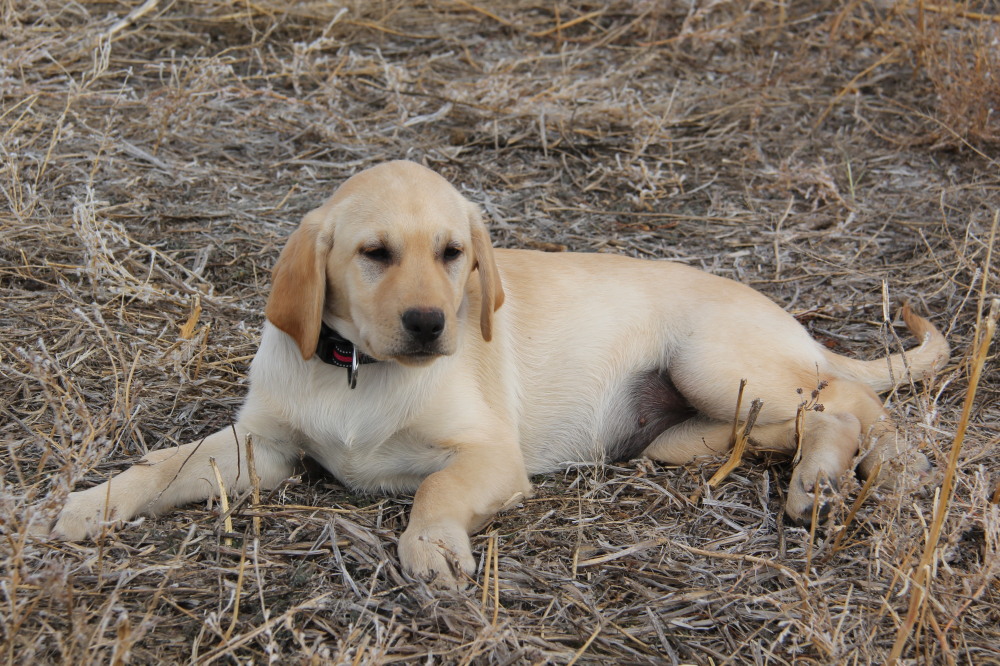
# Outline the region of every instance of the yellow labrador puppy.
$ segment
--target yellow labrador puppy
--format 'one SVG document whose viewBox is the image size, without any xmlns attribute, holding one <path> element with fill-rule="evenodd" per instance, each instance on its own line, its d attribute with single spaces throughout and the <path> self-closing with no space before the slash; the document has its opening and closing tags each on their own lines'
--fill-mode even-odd
<svg viewBox="0 0 1000 666">
<path fill-rule="evenodd" d="M 928 465 L 922 455 L 903 453 L 877 394 L 898 382 L 929 377 L 949 358 L 948 342 L 928 321 L 904 309 L 905 322 L 922 343 L 912 351 L 871 362 L 831 354 L 776 304 L 747 286 L 676 263 L 602 255 L 493 249 L 479 211 L 442 177 L 415 162 L 397 161 L 371 168 L 347 180 L 322 207 L 306 215 L 277 260 L 260 348 L 250 368 L 250 389 L 237 423 L 198 442 L 154 453 L 105 484 L 70 495 L 52 533 L 73 540 L 95 534 L 103 520 L 125 520 L 214 495 L 218 488 L 208 460 L 215 458 L 229 491 L 243 492 L 250 484 L 244 440 L 252 435 L 256 470 L 265 488 L 285 479 L 302 453 L 314 458 L 347 486 L 370 492 L 416 492 L 409 524 L 399 540 L 399 556 L 406 571 L 447 583 L 475 566 L 468 536 L 499 510 L 531 494 L 530 475 L 553 471 L 571 463 L 627 459 L 641 454 L 676 465 L 728 450 L 740 380 L 748 379 L 741 419 L 755 397 L 764 401 L 751 436 L 757 446 L 799 453 L 785 509 L 793 519 L 808 520 L 820 482 L 835 483 L 863 446 L 862 476 L 897 456 L 919 472 Z M 796 412 L 818 385 L 820 408 L 806 410 L 796 436 Z"/>
</svg>

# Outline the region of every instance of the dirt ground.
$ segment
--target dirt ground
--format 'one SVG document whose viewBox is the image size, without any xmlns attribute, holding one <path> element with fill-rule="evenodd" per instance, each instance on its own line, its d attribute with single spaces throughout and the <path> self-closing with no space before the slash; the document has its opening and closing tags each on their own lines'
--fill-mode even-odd
<svg viewBox="0 0 1000 666">
<path fill-rule="evenodd" d="M 320 2 L 193 0 L 126 2 L 0 1 L 0 650 L 6 663 L 699 664 L 746 663 L 1000 663 L 1000 390 L 995 345 L 986 351 L 989 302 L 1000 295 L 997 217 L 1000 212 L 1000 21 L 992 2 L 715 0 Z M 824 524 L 811 531 L 785 523 L 781 511 L 789 461 L 757 454 L 714 489 L 706 483 L 725 460 L 712 459 L 677 468 L 640 460 L 537 477 L 537 497 L 498 517 L 472 540 L 481 568 L 465 593 L 436 593 L 401 575 L 395 550 L 410 498 L 358 496 L 319 473 L 294 478 L 256 504 L 238 499 L 229 533 L 217 505 L 195 505 L 112 529 L 90 543 L 60 543 L 30 535 L 49 524 L 69 490 L 99 483 L 151 449 L 192 441 L 231 423 L 244 395 L 274 258 L 302 216 L 357 170 L 395 157 L 417 160 L 441 172 L 486 211 L 497 246 L 614 253 L 680 261 L 745 282 L 774 298 L 832 350 L 869 359 L 913 343 L 891 318 L 905 300 L 932 319 L 952 341 L 953 357 L 938 379 L 886 396 L 904 432 L 936 465 L 926 485 L 867 490 L 851 475 Z"/>
</svg>

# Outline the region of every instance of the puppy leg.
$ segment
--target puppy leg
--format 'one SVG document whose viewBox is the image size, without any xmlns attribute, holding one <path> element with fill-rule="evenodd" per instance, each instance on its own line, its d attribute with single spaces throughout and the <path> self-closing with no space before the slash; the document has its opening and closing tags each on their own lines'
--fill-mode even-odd
<svg viewBox="0 0 1000 666">
<path fill-rule="evenodd" d="M 875 393 L 865 385 L 851 380 L 829 379 L 815 398 L 822 411 L 810 410 L 804 412 L 801 457 L 793 473 L 786 504 L 786 513 L 796 522 L 809 522 L 818 484 L 829 484 L 835 488 L 838 479 L 850 466 L 862 436 L 869 437 L 874 445 L 861 461 L 858 468 L 863 477 L 870 476 L 887 462 L 904 464 L 906 471 L 923 472 L 930 466 L 922 454 L 904 451 L 896 430 Z M 647 448 L 645 454 L 654 459 L 674 464 L 683 464 L 700 455 L 718 455 L 729 450 L 732 424 L 700 415 L 666 431 Z M 791 418 L 768 423 L 758 423 L 751 432 L 751 438 L 757 448 L 792 452 L 796 450 L 795 419 Z M 798 408 L 786 400 L 763 397 L 766 412 L 771 420 L 780 414 L 794 415 Z M 882 473 L 879 482 L 892 484 L 899 476 Z M 725 413 L 721 407 L 715 413 Z"/>
<path fill-rule="evenodd" d="M 930 464 L 925 455 L 917 451 L 911 446 L 907 446 L 877 395 L 866 385 L 856 382 L 840 382 L 848 385 L 850 389 L 840 400 L 844 405 L 843 409 L 848 410 L 860 420 L 862 441 L 862 456 L 857 469 L 864 479 L 878 473 L 877 483 L 884 487 L 893 487 L 900 479 L 898 472 L 921 475 L 930 470 Z M 890 466 L 894 468 L 896 474 L 889 471 Z M 820 401 L 825 400 L 821 393 Z"/>
<path fill-rule="evenodd" d="M 696 416 L 668 429 L 659 435 L 642 453 L 651 459 L 674 465 L 684 465 L 701 456 L 717 456 L 725 454 L 731 446 L 732 425 L 701 416 Z"/>
<path fill-rule="evenodd" d="M 859 420 L 853 414 L 809 411 L 803 413 L 800 457 L 792 473 L 785 505 L 785 512 L 793 522 L 808 525 L 811 521 L 813 507 L 819 494 L 820 511 L 823 503 L 822 494 L 825 488 L 835 491 L 839 489 L 839 479 L 849 469 L 857 452 L 861 428 Z M 786 450 L 794 453 L 796 445 L 795 426 L 793 422 L 789 424 Z"/>
<path fill-rule="evenodd" d="M 688 463 L 700 456 L 718 456 L 727 453 L 731 449 L 732 424 L 714 420 L 703 416 L 697 416 L 669 429 L 660 435 L 644 452 L 647 457 L 670 464 L 681 465 Z M 752 430 L 750 436 L 755 447 L 764 450 L 794 451 L 794 420 L 788 420 L 777 423 L 765 424 L 757 424 Z"/>
<path fill-rule="evenodd" d="M 807 511 L 811 511 L 813 487 L 821 475 L 825 475 L 828 481 L 835 484 L 836 478 L 829 472 L 841 466 L 847 469 L 860 444 L 863 451 L 857 470 L 864 479 L 879 472 L 878 483 L 886 487 L 908 480 L 898 472 L 922 474 L 930 468 L 925 455 L 907 448 L 878 396 L 866 384 L 846 379 L 831 379 L 815 398 L 823 411 L 807 411 L 801 460 L 793 476 L 786 511 L 794 519 L 808 523 Z M 892 463 L 896 473 L 889 473 L 887 463 Z"/>
<path fill-rule="evenodd" d="M 472 574 L 476 568 L 468 537 L 498 511 L 532 493 L 517 442 L 511 438 L 505 443 L 494 441 L 472 445 L 452 445 L 456 453 L 447 467 L 427 477 L 416 492 L 408 526 L 399 539 L 399 556 L 404 569 L 413 576 L 433 579 L 438 586 L 454 587 L 461 572 Z"/>
<path fill-rule="evenodd" d="M 236 493 L 247 489 L 250 485 L 245 444 L 247 431 L 238 425 L 220 431 L 199 442 L 152 452 L 141 461 L 107 482 L 83 491 L 71 493 L 51 531 L 52 537 L 70 540 L 79 540 L 99 534 L 101 522 L 129 520 L 140 514 L 152 515 L 177 505 L 207 498 L 218 494 L 218 483 L 208 460 L 214 458 L 227 490 Z M 262 487 L 272 487 L 287 477 L 293 469 L 294 457 L 286 450 L 276 448 L 256 438 L 253 442 L 255 466 Z"/>
<path fill-rule="evenodd" d="M 839 478 L 849 467 L 858 447 L 860 424 L 858 419 L 849 414 L 835 414 L 811 411 L 804 414 L 801 457 L 793 472 L 786 501 L 785 512 L 796 522 L 809 521 L 814 500 L 813 493 L 820 492 L 822 484 L 828 484 L 835 489 Z M 644 453 L 651 458 L 673 464 L 684 464 L 701 455 L 721 455 L 731 447 L 732 424 L 712 420 L 705 417 L 696 417 L 662 433 Z M 794 418 L 782 422 L 756 425 L 749 434 L 755 448 L 793 453 L 796 448 L 795 423 Z"/>
</svg>

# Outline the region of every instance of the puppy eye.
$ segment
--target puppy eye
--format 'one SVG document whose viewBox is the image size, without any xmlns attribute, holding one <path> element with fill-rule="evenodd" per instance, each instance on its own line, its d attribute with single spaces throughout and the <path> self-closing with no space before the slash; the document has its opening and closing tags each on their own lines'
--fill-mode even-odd
<svg viewBox="0 0 1000 666">
<path fill-rule="evenodd" d="M 462 251 L 461 247 L 450 245 L 444 249 L 442 256 L 445 261 L 448 262 L 452 261 L 458 258 L 462 255 Z"/>
<path fill-rule="evenodd" d="M 392 258 L 390 251 L 385 246 L 374 246 L 372 247 L 361 248 L 360 253 L 367 259 L 380 263 L 389 263 Z"/>
</svg>

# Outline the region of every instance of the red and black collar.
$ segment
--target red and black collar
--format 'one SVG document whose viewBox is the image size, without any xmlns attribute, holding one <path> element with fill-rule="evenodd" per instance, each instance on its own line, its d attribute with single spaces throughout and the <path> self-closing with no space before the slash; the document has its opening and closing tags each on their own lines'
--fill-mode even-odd
<svg viewBox="0 0 1000 666">
<path fill-rule="evenodd" d="M 317 344 L 316 353 L 317 358 L 325 363 L 348 369 L 348 385 L 353 389 L 356 385 L 359 365 L 377 363 L 378 360 L 363 353 L 352 343 L 323 322 Z"/>
</svg>

